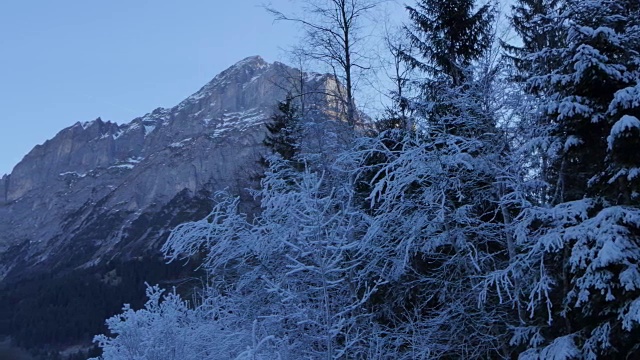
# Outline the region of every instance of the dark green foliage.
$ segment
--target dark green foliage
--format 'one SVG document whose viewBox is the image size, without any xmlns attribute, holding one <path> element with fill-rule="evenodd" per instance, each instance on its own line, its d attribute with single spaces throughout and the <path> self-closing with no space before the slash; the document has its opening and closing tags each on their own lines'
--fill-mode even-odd
<svg viewBox="0 0 640 360">
<path fill-rule="evenodd" d="M 194 195 L 185 189 L 156 211 L 142 214 L 127 227 L 124 232 L 118 260 L 86 269 L 68 270 L 87 262 L 94 252 L 93 241 L 104 238 L 120 227 L 126 212 L 104 213 L 90 213 L 78 229 L 73 234 L 73 238 L 67 246 L 74 246 L 73 252 L 85 255 L 69 258 L 63 255 L 71 250 L 65 247 L 52 256 L 51 268 L 34 269 L 41 275 L 29 278 L 21 278 L 0 289 L 0 335 L 11 335 L 19 346 L 27 348 L 39 358 L 52 359 L 58 348 L 81 343 L 90 344 L 93 336 L 105 332 L 104 320 L 120 312 L 123 304 L 128 303 L 139 309 L 146 299 L 145 292 L 145 282 L 151 284 L 164 283 L 187 276 L 191 278 L 199 275 L 193 273 L 193 266 L 185 267 L 181 264 L 165 264 L 159 257 L 158 247 L 167 239 L 170 229 L 184 222 L 204 217 L 211 209 L 210 193 L 202 191 Z M 200 284 L 187 282 L 180 290 L 187 291 Z M 71 215 L 67 220 L 69 225 L 74 221 Z M 148 243 L 152 243 L 156 246 L 149 247 Z M 18 252 L 25 250 L 16 248 Z"/>
<path fill-rule="evenodd" d="M 464 84 L 468 78 L 467 68 L 484 54 L 493 40 L 491 32 L 494 16 L 493 9 L 488 3 L 474 12 L 475 0 L 419 0 L 415 7 L 407 7 L 412 23 L 412 28 L 407 30 L 409 38 L 414 48 L 418 51 L 420 58 L 406 52 L 403 57 L 412 67 L 417 68 L 431 75 L 438 76 L 444 75 L 448 77 L 452 85 L 457 86 Z"/>
<path fill-rule="evenodd" d="M 526 123 L 538 131 L 536 149 L 541 157 L 552 154 L 541 162 L 541 177 L 550 189 L 548 196 L 543 196 L 541 208 L 570 209 L 577 204 L 585 207 L 579 219 L 567 218 L 574 222 L 588 224 L 578 230 L 563 232 L 568 227 L 548 220 L 531 226 L 531 233 L 548 231 L 562 234 L 557 250 L 546 254 L 543 262 L 554 282 L 555 290 L 549 298 L 552 311 L 535 313 L 529 321 L 538 323 L 549 340 L 571 335 L 585 358 L 637 358 L 637 325 L 623 322 L 630 304 L 637 300 L 640 293 L 635 286 L 621 285 L 630 267 L 635 269 L 638 259 L 638 232 L 637 217 L 640 159 L 637 155 L 640 133 L 638 117 L 640 113 L 640 36 L 640 1 L 581 0 L 549 1 L 520 0 L 514 8 L 513 26 L 523 39 L 523 47 L 507 47 L 517 69 L 518 76 L 526 81 L 524 90 L 535 97 L 536 105 Z"/>
<path fill-rule="evenodd" d="M 546 114 L 552 119 L 540 125 L 550 127 L 550 133 L 562 143 L 562 153 L 552 166 L 559 175 L 555 187 L 555 202 L 576 200 L 588 196 L 606 196 L 612 203 L 631 204 L 633 193 L 639 190 L 632 180 L 637 179 L 632 173 L 640 164 L 637 156 L 628 156 L 639 144 L 638 128 L 630 128 L 617 136 L 609 139 L 615 124 L 625 116 L 639 117 L 640 113 L 637 94 L 638 74 L 640 70 L 640 43 L 637 30 L 640 14 L 638 1 L 597 1 L 593 2 L 567 1 L 565 10 L 556 27 L 564 30 L 566 41 L 559 47 L 533 55 L 539 61 L 556 66 L 529 82 L 545 93 Z"/>
<path fill-rule="evenodd" d="M 29 353 L 24 350 L 11 345 L 7 338 L 3 340 L 0 336 L 0 360 L 33 360 L 33 358 Z"/>
<path fill-rule="evenodd" d="M 393 213 L 400 210 L 409 219 L 417 213 L 423 214 L 405 234 L 394 228 L 388 232 L 387 244 L 400 244 L 409 237 L 422 245 L 406 259 L 411 270 L 395 281 L 391 282 L 380 292 L 381 298 L 373 297 L 374 306 L 381 304 L 382 322 L 393 327 L 402 327 L 408 319 L 398 319 L 395 314 L 406 312 L 433 328 L 433 342 L 447 343 L 434 358 L 465 358 L 475 351 L 479 358 L 500 357 L 505 351 L 494 345 L 504 341 L 505 319 L 512 317 L 514 312 L 497 298 L 487 298 L 480 312 L 475 301 L 478 273 L 507 260 L 506 241 L 502 234 L 503 214 L 494 199 L 502 195 L 496 191 L 498 169 L 503 169 L 505 142 L 501 138 L 492 107 L 493 96 L 492 91 L 499 70 L 488 64 L 493 37 L 494 9 L 489 5 L 476 6 L 474 0 L 424 1 L 408 8 L 412 23 L 408 31 L 415 52 L 404 54 L 404 61 L 427 77 L 416 81 L 421 93 L 411 104 L 417 129 L 399 136 L 392 130 L 386 131 L 379 153 L 371 152 L 385 168 L 385 172 L 374 172 L 373 184 L 383 175 L 387 181 L 378 183 L 393 189 L 395 181 L 402 184 L 402 193 L 390 191 L 396 198 L 390 201 L 387 194 L 380 195 L 380 210 Z M 447 339 L 457 326 L 475 329 L 455 340 Z M 404 119 L 392 117 L 383 123 L 386 128 L 394 127 Z M 394 210 L 386 210 L 384 202 L 389 202 Z M 479 252 L 469 257 L 468 248 Z M 393 298 L 396 303 L 388 304 L 387 297 Z M 464 164 L 454 159 L 465 158 Z"/>
<path fill-rule="evenodd" d="M 383 167 L 395 159 L 396 154 L 402 150 L 402 144 L 405 136 L 418 136 L 420 135 L 408 126 L 409 118 L 396 111 L 389 111 L 386 117 L 380 119 L 375 122 L 373 128 L 368 134 L 369 137 L 374 138 L 378 137 L 381 143 L 384 147 L 385 151 L 370 151 L 369 144 L 364 144 L 361 149 L 367 154 L 363 160 L 362 171 L 358 174 L 354 185 L 356 189 L 361 208 L 370 211 L 374 210 L 371 206 L 371 201 L 368 197 L 378 181 L 379 182 L 384 178 L 385 174 L 379 172 Z"/>
<path fill-rule="evenodd" d="M 484 113 L 487 87 L 494 79 L 493 69 L 479 72 L 479 61 L 485 59 L 493 43 L 494 8 L 487 4 L 475 9 L 476 5 L 474 0 L 434 1 L 419 0 L 416 7 L 407 7 L 413 25 L 406 30 L 413 47 L 413 52 L 404 52 L 400 54 L 407 65 L 419 70 L 426 75 L 426 79 L 420 80 L 416 86 L 422 90 L 419 98 L 414 100 L 410 107 L 420 117 L 425 118 L 422 126 L 428 128 L 428 132 L 472 138 L 488 133 L 495 133 L 495 125 L 492 116 Z"/>
<path fill-rule="evenodd" d="M 556 48 L 563 42 L 562 33 L 557 26 L 556 12 L 560 11 L 561 0 L 517 0 L 512 7 L 511 25 L 522 42 L 520 46 L 503 42 L 502 46 L 506 51 L 506 56 L 513 61 L 517 72 L 513 78 L 518 82 L 524 82 L 531 76 L 541 72 L 545 68 L 551 68 L 554 64 L 547 62 L 534 61 L 535 57 L 531 57 L 532 54 L 548 49 Z M 534 89 L 528 88 L 529 92 Z"/>
<path fill-rule="evenodd" d="M 298 140 L 301 134 L 300 123 L 298 115 L 298 110 L 291 95 L 288 95 L 286 99 L 278 103 L 278 112 L 271 117 L 271 122 L 267 123 L 266 127 L 269 132 L 265 138 L 264 143 L 273 153 L 278 154 L 285 160 L 289 161 L 293 160 L 299 151 Z"/>
<path fill-rule="evenodd" d="M 389 130 L 408 130 L 408 123 L 409 121 L 407 116 L 404 116 L 400 113 L 402 112 L 388 111 L 387 116 L 375 122 L 374 127 L 373 136 L 378 136 L 376 135 Z"/>
<path fill-rule="evenodd" d="M 640 4 L 636 1 L 600 1 L 586 2 L 569 0 L 564 21 L 569 22 L 566 45 L 561 50 L 560 64 L 547 79 L 552 98 L 556 103 L 549 112 L 557 122 L 553 134 L 566 143 L 556 164 L 561 178 L 556 189 L 559 194 L 558 201 L 578 200 L 585 197 L 598 199 L 593 211 L 605 212 L 614 205 L 629 205 L 629 212 L 640 204 L 640 181 L 636 172 L 640 165 L 637 149 L 640 144 L 640 129 L 632 125 L 621 132 L 614 130 L 626 118 L 638 122 L 640 111 L 638 88 L 640 77 L 640 43 L 638 31 L 640 20 Z M 569 325 L 565 331 L 582 332 L 587 339 L 593 329 L 604 324 L 610 325 L 611 348 L 603 347 L 597 354 L 607 358 L 635 358 L 637 354 L 637 337 L 639 330 L 637 326 L 624 327 L 620 322 L 620 315 L 629 304 L 638 299 L 640 292 L 632 287 L 613 289 L 611 294 L 600 293 L 594 284 L 588 302 L 564 317 Z M 622 220 L 608 226 L 625 230 L 626 234 L 616 241 L 628 244 L 621 249 L 622 258 L 600 266 L 595 260 L 590 264 L 598 275 L 612 277 L 608 282 L 615 284 L 615 279 L 623 279 L 627 264 L 638 262 L 638 225 L 632 221 Z M 575 288 L 581 279 L 591 273 L 585 268 L 573 268 L 568 282 Z M 606 253 L 606 249 L 599 250 L 597 241 L 588 243 L 588 251 Z M 574 254 L 581 249 L 572 244 Z"/>
<path fill-rule="evenodd" d="M 532 100 L 535 96 L 537 101 L 547 98 L 550 89 L 531 79 L 548 74 L 562 64 L 557 50 L 563 45 L 566 35 L 564 31 L 559 25 L 560 19 L 558 15 L 564 6 L 565 0 L 516 0 L 511 7 L 511 15 L 510 20 L 512 28 L 519 37 L 521 44 L 516 45 L 502 41 L 505 56 L 511 63 L 511 74 L 510 78 L 520 89 L 524 93 L 532 95 Z M 536 105 L 519 107 L 515 109 L 522 119 L 519 132 L 522 136 L 522 143 L 530 143 L 537 155 L 532 158 L 533 167 L 540 172 L 542 181 L 548 185 L 540 188 L 537 203 L 553 203 L 561 193 L 552 187 L 559 183 L 561 170 L 557 157 L 557 148 L 559 144 L 552 141 L 553 129 L 556 125 L 555 118 Z M 543 104 L 549 100 L 541 100 Z"/>
<path fill-rule="evenodd" d="M 120 312 L 124 303 L 129 303 L 134 308 L 140 308 L 146 300 L 145 293 L 145 283 L 153 284 L 158 283 L 171 284 L 172 280 L 181 279 L 185 276 L 193 277 L 193 267 L 185 267 L 181 264 L 165 264 L 162 259 L 142 259 L 123 262 L 113 262 L 94 268 L 79 270 L 60 275 L 44 274 L 26 281 L 6 286 L 0 289 L 0 334 L 11 336 L 17 345 L 31 349 L 39 349 L 40 353 L 65 346 L 77 344 L 90 344 L 94 335 L 105 332 L 104 320 Z M 195 284 L 186 282 L 179 290 L 187 293 Z"/>
</svg>

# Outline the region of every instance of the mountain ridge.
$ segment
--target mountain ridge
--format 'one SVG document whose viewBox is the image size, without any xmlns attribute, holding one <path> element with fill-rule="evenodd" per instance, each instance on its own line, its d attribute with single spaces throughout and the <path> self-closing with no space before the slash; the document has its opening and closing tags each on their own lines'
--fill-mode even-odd
<svg viewBox="0 0 640 360">
<path fill-rule="evenodd" d="M 327 108 L 329 101 L 325 93 L 336 86 L 332 76 L 327 74 L 306 74 L 278 62 L 270 64 L 257 55 L 244 59 L 220 73 L 196 92 L 171 108 L 159 108 L 121 125 L 100 119 L 77 123 L 62 130 L 52 138 L 35 147 L 14 167 L 13 171 L 0 179 L 0 269 L 0 282 L 18 279 L 33 273 L 91 265 L 119 256 L 132 257 L 148 252 L 158 244 L 178 219 L 185 221 L 191 220 L 180 205 L 168 210 L 168 205 L 177 198 L 201 204 L 197 212 L 211 205 L 206 195 L 225 188 L 249 200 L 250 196 L 246 189 L 252 186 L 256 162 L 264 151 L 262 140 L 267 132 L 264 124 L 292 86 L 291 79 L 304 78 L 304 86 L 318 94 L 308 100 L 319 108 Z M 151 234 L 138 231 L 143 217 L 156 220 L 161 211 L 174 214 L 163 218 L 166 223 Z"/>
</svg>

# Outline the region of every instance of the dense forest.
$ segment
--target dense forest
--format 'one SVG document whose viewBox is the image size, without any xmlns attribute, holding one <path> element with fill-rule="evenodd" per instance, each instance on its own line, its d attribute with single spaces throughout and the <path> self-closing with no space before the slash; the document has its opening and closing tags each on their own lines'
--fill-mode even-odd
<svg viewBox="0 0 640 360">
<path fill-rule="evenodd" d="M 145 301 L 145 283 L 162 284 L 175 287 L 183 296 L 190 296 L 201 281 L 202 271 L 195 271 L 198 266 L 195 262 L 189 264 L 177 263 L 167 264 L 157 253 L 157 249 L 149 249 L 146 253 L 123 255 L 92 267 L 77 268 L 65 271 L 55 268 L 40 275 L 3 284 L 0 288 L 0 341 L 3 335 L 10 337 L 13 345 L 25 349 L 38 359 L 49 359 L 68 358 L 59 356 L 59 350 L 80 344 L 90 344 L 94 334 L 106 331 L 104 319 L 120 312 L 124 303 L 137 307 L 143 306 Z M 174 227 L 188 220 L 206 215 L 211 208 L 210 193 L 204 191 L 194 194 L 182 190 L 156 214 L 144 214 L 132 223 L 124 239 L 125 243 L 138 239 L 142 233 L 151 233 L 162 241 L 167 240 L 164 226 Z M 100 227 L 93 227 L 77 234 L 76 240 L 81 243 L 114 226 L 109 216 L 102 216 Z M 74 256 L 69 262 L 81 264 L 84 259 Z M 76 358 L 86 359 L 82 350 Z M 99 354 L 98 348 L 93 353 Z"/>
<path fill-rule="evenodd" d="M 105 264 L 96 269 L 77 270 L 61 274 L 46 274 L 23 282 L 10 284 L 0 289 L 0 334 L 10 334 L 14 345 L 27 349 L 37 358 L 50 359 L 63 359 L 58 353 L 59 349 L 72 345 L 90 343 L 91 334 L 106 330 L 103 319 L 117 313 L 122 309 L 123 302 L 135 307 L 142 307 L 145 302 L 144 290 L 147 282 L 176 286 L 185 296 L 191 295 L 191 290 L 199 281 L 200 274 L 193 272 L 193 265 L 188 269 L 177 263 L 168 265 L 158 258 L 140 259 L 125 261 L 113 261 Z M 95 348 L 92 353 L 100 354 Z M 78 354 L 79 359 L 87 357 Z"/>
<path fill-rule="evenodd" d="M 261 210 L 250 216 L 238 211 L 239 199 L 227 193 L 215 194 L 213 211 L 201 220 L 177 226 L 162 249 L 168 260 L 199 257 L 208 281 L 196 298 L 184 298 L 174 291 L 148 286 L 145 306 L 132 306 L 107 321 L 108 333 L 95 338 L 106 359 L 640 359 L 640 80 L 640 3 L 636 0 L 516 0 L 508 16 L 516 42 L 498 37 L 498 5 L 467 0 L 419 0 L 406 8 L 411 21 L 387 41 L 390 56 L 393 105 L 372 125 L 363 114 L 367 109 L 356 110 L 354 87 L 367 48 L 358 48 L 364 16 L 377 2 L 361 0 L 307 1 L 314 8 L 310 19 L 298 19 L 272 10 L 278 20 L 298 22 L 307 33 L 305 54 L 330 65 L 346 88 L 336 100 L 344 106 L 340 127 L 306 116 L 303 94 L 291 93 L 273 117 L 265 143 L 274 153 L 265 158 L 261 187 L 253 192 Z"/>
</svg>

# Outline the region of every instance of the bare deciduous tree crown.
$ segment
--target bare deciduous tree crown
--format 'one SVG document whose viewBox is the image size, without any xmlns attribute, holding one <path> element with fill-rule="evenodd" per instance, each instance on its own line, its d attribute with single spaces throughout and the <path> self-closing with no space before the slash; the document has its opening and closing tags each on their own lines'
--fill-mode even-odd
<svg viewBox="0 0 640 360">
<path fill-rule="evenodd" d="M 355 70 L 365 70 L 369 68 L 363 44 L 365 37 L 363 33 L 365 14 L 375 8 L 382 1 L 378 0 L 305 0 L 303 7 L 304 16 L 289 15 L 270 7 L 265 7 L 274 17 L 276 21 L 290 21 L 298 23 L 305 30 L 303 44 L 296 49 L 297 53 L 303 56 L 327 65 L 338 79 L 344 83 L 344 89 L 338 88 L 339 92 L 338 97 L 347 121 L 351 127 L 355 127 L 358 117 L 354 102 L 355 79 Z"/>
</svg>

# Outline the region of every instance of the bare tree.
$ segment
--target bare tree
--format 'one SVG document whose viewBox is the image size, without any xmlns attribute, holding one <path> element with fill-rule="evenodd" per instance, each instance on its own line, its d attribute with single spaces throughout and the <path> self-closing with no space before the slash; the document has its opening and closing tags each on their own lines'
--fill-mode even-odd
<svg viewBox="0 0 640 360">
<path fill-rule="evenodd" d="M 383 126 L 379 130 L 381 130 L 386 127 L 397 128 L 408 130 L 412 127 L 409 120 L 411 112 L 409 106 L 410 91 L 412 91 L 411 84 L 411 77 L 414 69 L 404 61 L 403 54 L 412 52 L 412 44 L 407 40 L 402 28 L 397 28 L 393 29 L 385 28 L 384 47 L 379 60 L 391 90 L 387 87 L 385 95 L 391 104 L 385 106 L 386 120 L 378 124 Z"/>
<path fill-rule="evenodd" d="M 307 69 L 309 60 L 305 53 L 296 48 L 289 52 L 288 57 L 294 67 L 283 67 L 284 75 L 280 76 L 276 79 L 272 80 L 273 85 L 287 93 L 290 98 L 294 101 L 294 105 L 297 107 L 298 113 L 301 117 L 305 117 L 309 109 L 309 96 L 316 94 L 328 95 L 326 91 L 320 91 L 313 87 L 309 89 L 308 82 L 310 73 Z"/>
<path fill-rule="evenodd" d="M 358 116 L 355 107 L 354 95 L 355 71 L 360 70 L 365 70 L 370 67 L 365 63 L 363 25 L 365 14 L 374 8 L 381 0 L 305 0 L 302 10 L 303 16 L 289 15 L 267 6 L 266 9 L 274 16 L 277 21 L 290 21 L 300 24 L 305 31 L 303 45 L 297 50 L 312 59 L 324 63 L 330 67 L 337 79 L 343 82 L 344 88 L 337 86 L 337 97 L 343 108 L 347 122 L 353 128 L 356 124 Z"/>
</svg>

